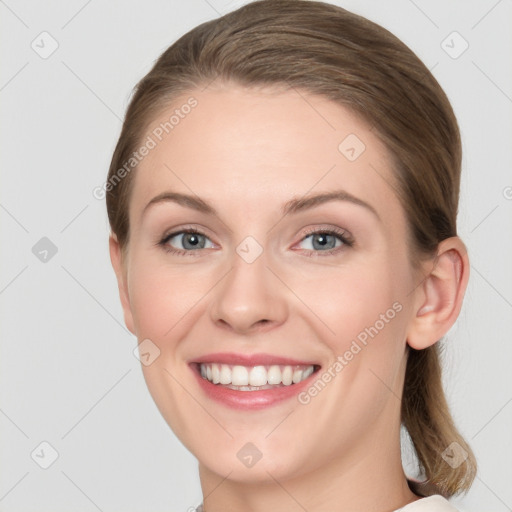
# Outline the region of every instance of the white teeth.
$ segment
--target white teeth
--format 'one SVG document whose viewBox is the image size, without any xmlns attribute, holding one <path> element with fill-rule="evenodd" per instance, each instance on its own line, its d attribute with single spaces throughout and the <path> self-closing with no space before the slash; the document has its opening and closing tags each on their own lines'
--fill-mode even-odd
<svg viewBox="0 0 512 512">
<path fill-rule="evenodd" d="M 276 365 L 271 365 L 267 373 L 267 376 L 268 384 L 274 384 L 272 385 L 280 384 L 282 376 L 280 367 Z"/>
<path fill-rule="evenodd" d="M 262 386 L 267 384 L 267 372 L 264 366 L 255 366 L 250 370 L 249 377 L 249 384 L 252 386 Z"/>
<path fill-rule="evenodd" d="M 302 380 L 304 380 L 310 376 L 313 372 L 314 370 L 313 366 L 309 366 L 311 367 L 306 368 L 303 373 L 302 378 Z"/>
<path fill-rule="evenodd" d="M 210 380 L 215 384 L 219 384 L 220 382 L 220 369 L 218 365 L 213 365 L 212 368 L 212 377 Z"/>
<path fill-rule="evenodd" d="M 249 383 L 249 374 L 247 368 L 243 366 L 235 365 L 231 372 L 231 384 L 239 386 L 247 386 Z"/>
<path fill-rule="evenodd" d="M 282 383 L 287 386 L 292 384 L 293 370 L 291 366 L 285 366 L 282 372 Z"/>
<path fill-rule="evenodd" d="M 294 370 L 292 380 L 292 381 L 294 384 L 299 382 L 302 380 L 303 370 L 299 369 Z"/>
<path fill-rule="evenodd" d="M 287 386 L 298 383 L 308 378 L 314 371 L 314 365 L 305 366 L 277 365 L 246 367 L 241 365 L 231 365 L 215 363 L 200 363 L 200 370 L 201 376 L 214 384 L 220 384 L 235 389 L 243 391 L 250 391 L 258 389 L 268 389 L 274 386 Z"/>
<path fill-rule="evenodd" d="M 220 370 L 220 384 L 231 384 L 231 377 L 232 379 L 231 371 L 228 365 L 222 364 Z"/>
</svg>

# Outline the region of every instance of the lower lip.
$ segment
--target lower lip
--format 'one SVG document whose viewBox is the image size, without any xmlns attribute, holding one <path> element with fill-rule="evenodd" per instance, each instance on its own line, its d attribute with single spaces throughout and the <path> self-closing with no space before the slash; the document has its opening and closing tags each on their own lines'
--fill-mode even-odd
<svg viewBox="0 0 512 512">
<path fill-rule="evenodd" d="M 231 389 L 219 384 L 214 384 L 201 376 L 197 364 L 192 364 L 191 368 L 199 382 L 199 384 L 208 397 L 214 400 L 234 409 L 251 410 L 261 409 L 275 405 L 283 401 L 291 398 L 300 393 L 303 389 L 309 385 L 313 377 L 316 377 L 318 370 L 314 372 L 306 379 L 296 384 L 258 391 L 242 391 Z"/>
</svg>

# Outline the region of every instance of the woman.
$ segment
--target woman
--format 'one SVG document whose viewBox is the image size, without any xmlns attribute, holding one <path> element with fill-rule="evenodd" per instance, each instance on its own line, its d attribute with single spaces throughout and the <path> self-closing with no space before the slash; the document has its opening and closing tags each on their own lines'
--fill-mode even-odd
<svg viewBox="0 0 512 512">
<path fill-rule="evenodd" d="M 282 510 L 455 511 L 446 498 L 469 489 L 477 471 L 473 452 L 455 428 L 442 390 L 438 343 L 459 315 L 469 274 L 468 256 L 456 229 L 461 153 L 459 130 L 448 100 L 431 73 L 405 45 L 382 27 L 330 4 L 298 0 L 260 0 L 192 30 L 166 50 L 137 88 L 128 108 L 107 181 L 107 208 L 111 226 L 110 249 L 127 326 L 137 336 L 146 383 L 166 422 L 198 460 L 204 512 Z M 422 473 L 418 480 L 405 477 L 401 462 L 400 426 L 410 435 Z"/>
</svg>

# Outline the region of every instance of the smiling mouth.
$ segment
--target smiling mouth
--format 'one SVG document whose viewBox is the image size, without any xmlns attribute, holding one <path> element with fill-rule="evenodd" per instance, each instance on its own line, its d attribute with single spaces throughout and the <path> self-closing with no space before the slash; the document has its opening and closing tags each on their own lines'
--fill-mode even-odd
<svg viewBox="0 0 512 512">
<path fill-rule="evenodd" d="M 239 391 L 259 391 L 295 385 L 307 379 L 321 367 L 315 364 L 307 365 L 257 365 L 253 366 L 233 365 L 221 363 L 196 363 L 195 366 L 201 377 L 211 383 L 222 387 Z"/>
</svg>

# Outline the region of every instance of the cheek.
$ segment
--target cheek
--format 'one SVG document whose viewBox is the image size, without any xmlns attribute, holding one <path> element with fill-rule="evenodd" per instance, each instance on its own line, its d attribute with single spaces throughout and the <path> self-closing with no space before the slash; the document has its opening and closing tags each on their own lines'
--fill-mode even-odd
<svg viewBox="0 0 512 512">
<path fill-rule="evenodd" d="M 136 330 L 138 337 L 153 339 L 157 342 L 174 336 L 177 328 L 207 291 L 204 287 L 204 281 L 196 277 L 188 277 L 185 269 L 170 269 L 158 264 L 152 265 L 148 258 L 145 262 L 135 262 L 130 282 L 130 302 Z"/>
<path fill-rule="evenodd" d="M 327 345 L 331 354 L 330 363 L 318 377 L 327 384 L 316 382 L 300 397 L 305 405 L 305 416 L 316 418 L 318 425 L 330 425 L 333 431 L 345 432 L 329 444 L 328 448 L 334 451 L 345 445 L 350 445 L 352 437 L 359 435 L 361 430 L 374 423 L 391 401 L 393 406 L 401 392 L 401 375 L 404 356 L 407 315 L 402 288 L 407 288 L 400 273 L 393 270 L 395 266 L 391 259 L 381 258 L 361 266 L 348 268 L 336 272 L 331 270 L 328 279 L 321 280 L 319 274 L 314 281 L 317 286 L 303 284 L 302 289 L 296 294 L 308 298 L 307 304 L 329 329 L 330 333 L 322 338 L 322 342 Z M 323 435 L 319 426 L 319 436 Z"/>
<path fill-rule="evenodd" d="M 327 406 L 328 416 L 335 416 L 334 412 L 339 403 L 344 402 L 347 409 L 354 418 L 366 414 L 370 418 L 380 410 L 388 398 L 390 388 L 396 394 L 400 393 L 400 372 L 404 354 L 407 322 L 404 291 L 408 287 L 407 266 L 396 259 L 382 255 L 336 270 L 331 269 L 322 276 L 319 271 L 308 283 L 296 283 L 298 296 L 307 297 L 307 304 L 328 330 L 322 340 L 331 353 L 331 375 L 335 376 L 329 384 L 332 408 Z M 316 402 L 319 407 L 324 399 L 320 399 Z M 323 415 L 322 410 L 317 410 L 316 414 Z M 316 325 L 321 325 L 317 320 Z"/>
<path fill-rule="evenodd" d="M 290 275 L 289 280 L 297 296 L 301 298 L 316 318 L 326 327 L 332 348 L 338 353 L 343 352 L 352 339 L 361 334 L 360 338 L 364 339 L 365 329 L 376 325 L 379 331 L 390 330 L 388 327 L 398 318 L 397 309 L 401 309 L 405 276 L 393 262 L 391 258 L 373 257 L 342 266 L 311 269 L 307 278 Z"/>
<path fill-rule="evenodd" d="M 187 433 L 187 415 L 193 418 L 203 417 L 204 412 L 189 395 L 190 379 L 189 370 L 182 364 L 180 340 L 185 338 L 197 320 L 197 312 L 201 306 L 201 300 L 208 290 L 208 283 L 203 279 L 198 279 L 197 275 L 182 268 L 178 269 L 167 266 L 147 255 L 140 254 L 133 257 L 129 283 L 130 301 L 138 342 L 149 339 L 159 348 L 159 354 L 150 365 L 142 365 L 143 373 L 148 389 L 161 413 L 177 436 L 186 444 L 191 435 Z"/>
</svg>

